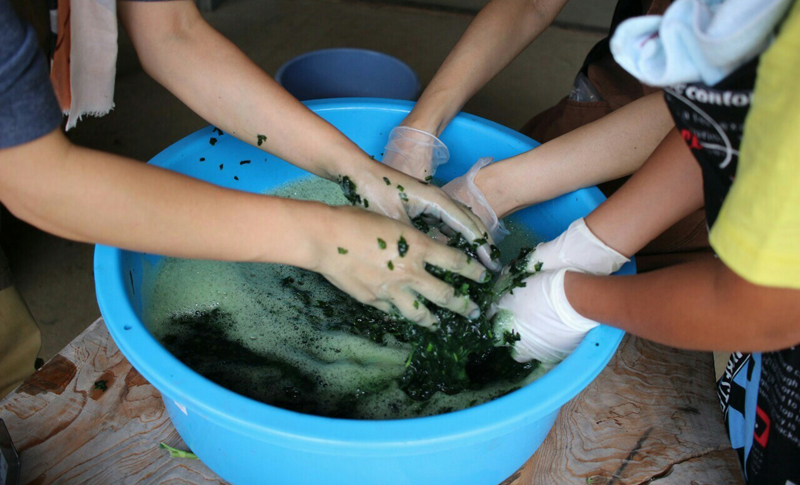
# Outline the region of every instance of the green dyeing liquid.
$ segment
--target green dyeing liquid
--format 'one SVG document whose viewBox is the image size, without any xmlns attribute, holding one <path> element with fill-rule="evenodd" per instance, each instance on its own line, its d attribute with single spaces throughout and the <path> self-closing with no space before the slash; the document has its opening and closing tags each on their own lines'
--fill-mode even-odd
<svg viewBox="0 0 800 485">
<path fill-rule="evenodd" d="M 177 358 L 207 378 L 239 394 L 280 407 L 304 413 L 352 419 L 392 419 L 433 415 L 470 407 L 500 397 L 532 381 L 545 372 L 541 366 L 516 364 L 509 356 L 507 348 L 495 348 L 475 355 L 464 350 L 467 363 L 459 369 L 439 370 L 435 347 L 415 348 L 408 342 L 421 336 L 436 341 L 432 335 L 416 333 L 428 331 L 391 318 L 357 302 L 325 281 L 320 275 L 293 267 L 270 264 L 218 262 L 167 258 L 157 270 L 145 271 L 145 321 L 153 335 Z M 337 184 L 310 177 L 272 190 L 269 194 L 340 205 L 348 203 Z M 516 255 L 520 247 L 533 245 L 533 235 L 511 222 L 511 234 L 500 246 L 504 255 Z M 452 371 L 464 374 L 453 378 Z"/>
</svg>

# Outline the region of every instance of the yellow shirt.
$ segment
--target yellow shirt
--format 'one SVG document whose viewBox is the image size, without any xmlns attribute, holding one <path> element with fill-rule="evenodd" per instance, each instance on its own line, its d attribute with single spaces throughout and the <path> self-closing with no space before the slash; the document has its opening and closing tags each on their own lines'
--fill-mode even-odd
<svg viewBox="0 0 800 485">
<path fill-rule="evenodd" d="M 752 104 L 745 123 L 736 177 L 710 234 L 710 243 L 722 261 L 742 278 L 759 285 L 800 289 L 800 1 L 796 1 L 784 23 L 775 42 L 762 54 L 758 69 Z"/>
</svg>

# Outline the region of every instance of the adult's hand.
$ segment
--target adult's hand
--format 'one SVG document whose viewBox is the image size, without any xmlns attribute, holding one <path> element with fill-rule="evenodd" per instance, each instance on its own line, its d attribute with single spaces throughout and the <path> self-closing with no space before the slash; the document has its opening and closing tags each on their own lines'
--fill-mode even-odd
<svg viewBox="0 0 800 485">
<path fill-rule="evenodd" d="M 430 181 L 439 165 L 446 163 L 449 159 L 449 150 L 439 138 L 428 132 L 405 126 L 398 126 L 391 131 L 384 152 L 383 163 L 390 167 L 420 180 Z"/>
<path fill-rule="evenodd" d="M 475 184 L 475 178 L 480 170 L 493 162 L 493 158 L 486 157 L 478 160 L 468 172 L 446 184 L 443 189 L 450 197 L 468 207 L 483 223 L 487 229 L 489 234 L 495 243 L 500 242 L 509 232 L 497 215 L 482 192 Z"/>
<path fill-rule="evenodd" d="M 314 243 L 314 253 L 318 255 L 310 268 L 322 274 L 333 284 L 358 300 L 388 313 L 398 312 L 404 317 L 422 326 L 434 327 L 439 321 L 417 298 L 421 295 L 432 303 L 470 318 L 479 316 L 480 309 L 468 296 L 457 294 L 454 288 L 426 271 L 425 265 L 430 264 L 482 283 L 487 277 L 487 270 L 462 252 L 439 243 L 409 225 L 352 207 L 341 206 L 329 208 L 330 213 L 320 214 L 320 220 L 329 221 L 321 225 Z"/>
<path fill-rule="evenodd" d="M 389 168 L 379 163 L 373 163 L 369 165 L 361 165 L 361 170 L 339 176 L 340 184 L 351 203 L 377 213 L 411 225 L 411 220 L 419 216 L 432 221 L 441 221 L 447 228 L 462 235 L 469 241 L 477 245 L 477 254 L 482 264 L 496 272 L 501 269 L 493 241 L 482 221 L 466 207 L 453 200 L 441 189 Z"/>
</svg>

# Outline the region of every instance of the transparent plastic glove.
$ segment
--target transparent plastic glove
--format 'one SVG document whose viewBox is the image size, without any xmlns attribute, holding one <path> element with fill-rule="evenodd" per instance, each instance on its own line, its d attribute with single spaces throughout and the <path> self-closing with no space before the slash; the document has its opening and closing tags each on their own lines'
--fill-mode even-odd
<svg viewBox="0 0 800 485">
<path fill-rule="evenodd" d="M 535 359 L 549 365 L 556 364 L 568 356 L 580 344 L 587 332 L 599 324 L 582 316 L 573 309 L 566 296 L 564 288 L 564 279 L 567 268 L 554 272 L 542 271 L 525 279 L 525 286 L 516 288 L 502 297 L 497 303 L 493 321 L 495 334 L 501 339 L 509 333 L 517 334 L 520 339 L 512 343 L 512 357 L 519 362 L 525 362 Z"/>
<path fill-rule="evenodd" d="M 373 213 L 346 206 L 330 207 L 319 226 L 312 229 L 314 236 L 309 250 L 317 261 L 308 268 L 320 273 L 333 284 L 359 301 L 389 313 L 397 312 L 409 320 L 426 327 L 435 327 L 439 321 L 417 298 L 420 294 L 434 304 L 470 318 L 476 318 L 480 312 L 476 304 L 466 296 L 456 292 L 453 287 L 425 271 L 426 263 L 454 272 L 475 281 L 484 281 L 488 271 L 476 261 L 469 259 L 466 254 L 436 241 L 410 226 Z"/>
<path fill-rule="evenodd" d="M 445 163 L 449 160 L 449 151 L 445 144 L 435 136 L 427 132 L 413 128 L 402 126 L 398 126 L 391 131 L 386 145 L 382 162 L 394 169 L 421 180 L 428 181 L 432 178 L 438 166 Z"/>
<path fill-rule="evenodd" d="M 476 215 L 480 218 L 494 242 L 498 243 L 509 234 L 509 232 L 490 205 L 482 192 L 474 183 L 475 178 L 480 170 L 493 162 L 493 158 L 489 157 L 485 157 L 478 160 L 470 169 L 467 173 L 453 180 L 445 185 L 442 189 L 452 198 L 460 202 L 466 206 Z"/>
<path fill-rule="evenodd" d="M 494 243 L 491 237 L 487 238 L 487 231 L 480 219 L 465 207 L 452 199 L 440 188 L 423 182 L 378 163 L 374 163 L 368 170 L 359 170 L 350 175 L 340 177 L 340 183 L 346 196 L 352 204 L 389 217 L 410 225 L 412 219 L 422 215 L 428 222 L 441 221 L 447 229 L 462 234 L 467 240 L 480 243 L 477 253 L 482 264 L 493 271 L 499 271 L 501 266 L 492 249 Z"/>
<path fill-rule="evenodd" d="M 593 234 L 586 224 L 584 218 L 580 218 L 572 223 L 567 230 L 555 239 L 545 243 L 541 243 L 529 254 L 526 265 L 526 271 L 533 272 L 538 270 L 547 271 L 555 271 L 565 268 L 573 268 L 589 274 L 600 275 L 611 275 L 631 260 L 605 244 Z"/>
</svg>

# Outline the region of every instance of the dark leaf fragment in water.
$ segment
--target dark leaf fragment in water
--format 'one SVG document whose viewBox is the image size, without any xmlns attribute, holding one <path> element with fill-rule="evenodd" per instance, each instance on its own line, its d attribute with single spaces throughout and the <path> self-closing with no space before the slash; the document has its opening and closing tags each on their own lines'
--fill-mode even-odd
<svg viewBox="0 0 800 485">
<path fill-rule="evenodd" d="M 217 138 L 211 137 L 209 141 L 209 143 L 213 146 L 218 142 Z"/>
<path fill-rule="evenodd" d="M 404 237 L 401 236 L 398 242 L 398 252 L 400 257 L 404 257 L 408 251 L 409 247 L 408 243 L 407 242 Z"/>
</svg>

